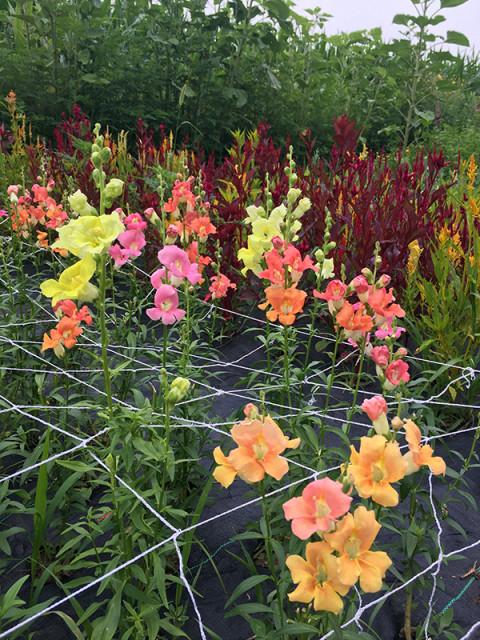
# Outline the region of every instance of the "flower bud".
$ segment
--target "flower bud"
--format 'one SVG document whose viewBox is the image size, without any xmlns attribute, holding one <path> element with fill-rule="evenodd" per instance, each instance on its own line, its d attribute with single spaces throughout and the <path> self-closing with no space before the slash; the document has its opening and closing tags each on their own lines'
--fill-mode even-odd
<svg viewBox="0 0 480 640">
<path fill-rule="evenodd" d="M 351 493 L 353 486 L 352 479 L 350 475 L 351 474 L 346 473 L 342 480 L 342 492 L 347 495 Z"/>
<path fill-rule="evenodd" d="M 394 431 L 397 431 L 403 427 L 403 421 L 400 417 L 396 416 L 391 421 L 391 425 Z"/>
<path fill-rule="evenodd" d="M 114 199 L 122 194 L 124 182 L 119 179 L 112 178 L 105 186 L 105 195 L 109 198 Z"/>
<path fill-rule="evenodd" d="M 72 210 L 77 213 L 81 216 L 96 216 L 97 212 L 95 208 L 88 204 L 87 200 L 87 196 L 78 189 L 73 195 L 68 197 L 68 201 Z"/>
<path fill-rule="evenodd" d="M 289 204 L 293 205 L 294 203 L 301 194 L 301 190 L 297 188 L 293 188 L 288 191 L 287 196 L 287 200 Z"/>
<path fill-rule="evenodd" d="M 361 270 L 361 274 L 365 277 L 369 285 L 373 284 L 373 274 L 371 270 L 368 268 L 366 267 Z"/>
<path fill-rule="evenodd" d="M 179 377 L 175 378 L 170 387 L 170 391 L 167 395 L 167 403 L 174 405 L 181 401 L 187 393 L 190 387 L 190 381 L 184 378 Z"/>
<path fill-rule="evenodd" d="M 257 407 L 251 403 L 249 403 L 245 406 L 244 413 L 247 419 L 252 421 L 253 420 L 257 419 L 259 415 L 259 411 Z"/>
<path fill-rule="evenodd" d="M 105 463 L 111 473 L 114 474 L 116 470 L 117 466 L 117 461 L 115 457 L 110 453 L 109 453 L 105 459 Z"/>
<path fill-rule="evenodd" d="M 391 280 L 391 276 L 387 274 L 383 274 L 379 279 L 376 285 L 376 288 L 381 288 L 386 287 L 390 284 Z"/>
<path fill-rule="evenodd" d="M 101 159 L 104 164 L 108 163 L 111 157 L 112 153 L 110 148 L 109 147 L 105 147 L 101 150 L 100 155 Z"/>
<path fill-rule="evenodd" d="M 274 249 L 274 250 L 281 255 L 283 255 L 285 248 L 285 242 L 279 237 L 281 236 L 274 236 L 271 241 Z"/>
<path fill-rule="evenodd" d="M 102 165 L 102 160 L 101 156 L 99 152 L 96 151 L 92 153 L 91 158 L 92 162 L 96 168 L 100 168 Z"/>
</svg>

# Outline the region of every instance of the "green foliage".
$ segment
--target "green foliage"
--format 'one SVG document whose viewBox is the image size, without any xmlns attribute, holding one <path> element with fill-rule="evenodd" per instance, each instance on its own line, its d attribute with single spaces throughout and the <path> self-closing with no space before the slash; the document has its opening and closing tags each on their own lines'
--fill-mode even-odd
<svg viewBox="0 0 480 640">
<path fill-rule="evenodd" d="M 220 0 L 207 12 L 207 0 L 173 0 L 165 4 L 147 0 L 87 1 L 69 0 L 34 0 L 0 4 L 0 96 L 15 90 L 36 134 L 51 136 L 62 112 L 68 113 L 77 102 L 93 121 L 109 122 L 113 131 L 132 130 L 139 118 L 156 127 L 162 123 L 174 133 L 175 140 L 198 140 L 206 150 L 221 151 L 228 142 L 231 129 L 254 129 L 261 120 L 268 119 L 274 139 L 285 144 L 287 131 L 294 137 L 309 127 L 318 142 L 317 152 L 324 154 L 328 148 L 332 119 L 344 112 L 363 129 L 363 136 L 371 149 L 396 148 L 400 132 L 405 146 L 433 124 L 436 120 L 436 104 L 443 94 L 459 93 L 460 86 L 439 87 L 434 78 L 460 58 L 432 47 L 443 42 L 467 46 L 466 37 L 452 30 L 444 39 L 430 32 L 445 19 L 437 12 L 430 14 L 431 0 L 418 2 L 419 15 L 397 14 L 393 21 L 407 28 L 406 37 L 389 45 L 383 42 L 380 28 L 327 37 L 322 28 L 329 15 L 312 10 L 308 19 L 296 13 L 293 6 L 282 0 L 235 2 Z M 441 3 L 442 10 L 462 4 L 453 0 Z M 478 64 L 472 62 L 471 77 L 478 73 Z"/>
</svg>

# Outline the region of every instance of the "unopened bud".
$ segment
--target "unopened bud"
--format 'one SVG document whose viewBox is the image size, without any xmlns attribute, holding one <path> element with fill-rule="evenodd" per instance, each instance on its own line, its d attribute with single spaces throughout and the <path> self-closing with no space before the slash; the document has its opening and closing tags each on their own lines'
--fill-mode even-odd
<svg viewBox="0 0 480 640">
<path fill-rule="evenodd" d="M 108 163 L 111 157 L 112 153 L 110 148 L 109 147 L 105 147 L 101 150 L 100 155 L 101 159 L 104 164 Z"/>
<path fill-rule="evenodd" d="M 255 404 L 249 403 L 245 406 L 244 413 L 248 420 L 254 420 L 258 418 L 259 414 L 259 409 L 254 405 Z"/>
<path fill-rule="evenodd" d="M 91 158 L 92 162 L 96 168 L 100 168 L 102 164 L 102 160 L 101 155 L 99 152 L 96 151 L 92 153 Z"/>
<path fill-rule="evenodd" d="M 397 431 L 403 427 L 403 421 L 400 417 L 396 416 L 391 421 L 391 425 L 394 431 Z"/>
<path fill-rule="evenodd" d="M 342 492 L 347 495 L 351 493 L 353 486 L 352 479 L 350 475 L 351 474 L 346 473 L 342 480 Z"/>
<path fill-rule="evenodd" d="M 373 274 L 371 270 L 368 268 L 366 267 L 362 269 L 361 272 L 366 279 L 369 285 L 373 284 Z"/>
<path fill-rule="evenodd" d="M 178 377 L 175 378 L 170 387 L 170 390 L 167 396 L 168 403 L 174 405 L 181 401 L 187 393 L 190 387 L 190 381 L 184 378 Z"/>
<path fill-rule="evenodd" d="M 285 245 L 284 241 L 279 237 L 281 236 L 274 236 L 271 241 L 274 249 L 279 254 L 283 255 L 284 249 L 285 249 Z"/>
<path fill-rule="evenodd" d="M 105 463 L 111 473 L 114 474 L 116 470 L 116 459 L 110 452 L 105 459 Z"/>
<path fill-rule="evenodd" d="M 105 186 L 105 192 L 106 197 L 113 199 L 120 196 L 122 194 L 124 182 L 119 179 L 112 178 Z"/>
</svg>

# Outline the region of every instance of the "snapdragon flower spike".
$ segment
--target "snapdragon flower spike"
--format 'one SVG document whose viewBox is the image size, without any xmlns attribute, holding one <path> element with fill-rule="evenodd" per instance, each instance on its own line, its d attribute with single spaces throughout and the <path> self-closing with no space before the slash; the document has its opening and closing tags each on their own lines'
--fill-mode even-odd
<svg viewBox="0 0 480 640">
<path fill-rule="evenodd" d="M 180 320 L 184 317 L 186 311 L 178 309 L 178 305 L 179 301 L 177 292 L 175 288 L 168 284 L 162 284 L 156 292 L 154 300 L 155 307 L 146 310 L 147 315 L 153 320 L 161 320 L 163 324 L 168 325 Z"/>
</svg>

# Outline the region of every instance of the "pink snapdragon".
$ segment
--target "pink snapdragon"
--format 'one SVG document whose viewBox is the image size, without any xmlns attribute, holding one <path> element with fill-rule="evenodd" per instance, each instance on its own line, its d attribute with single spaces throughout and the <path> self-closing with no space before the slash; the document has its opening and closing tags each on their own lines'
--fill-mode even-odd
<svg viewBox="0 0 480 640">
<path fill-rule="evenodd" d="M 139 213 L 132 213 L 125 218 L 124 223 L 127 229 L 134 231 L 141 230 L 145 229 L 147 225 L 146 221 L 142 219 Z"/>
<path fill-rule="evenodd" d="M 399 386 L 400 382 L 408 383 L 410 376 L 408 372 L 408 364 L 401 360 L 395 360 L 386 368 L 385 373 L 387 379 L 384 383 L 384 388 L 388 390 L 392 390 Z"/>
<path fill-rule="evenodd" d="M 390 351 L 387 346 L 383 345 L 381 346 L 377 346 L 372 348 L 369 355 L 371 356 L 377 366 L 378 366 L 382 369 L 384 369 L 388 366 L 390 357 Z"/>
<path fill-rule="evenodd" d="M 286 520 L 292 520 L 292 531 L 299 539 L 306 540 L 316 532 L 323 532 L 330 531 L 339 517 L 345 514 L 349 509 L 352 498 L 344 494 L 342 484 L 327 477 L 310 483 L 303 491 L 301 498 L 292 498 L 282 505 Z"/>
<path fill-rule="evenodd" d="M 174 324 L 173 323 L 182 319 L 186 311 L 178 309 L 178 305 L 179 301 L 177 292 L 175 288 L 168 284 L 162 284 L 156 292 L 154 300 L 155 307 L 146 310 L 147 315 L 153 320 L 161 320 L 164 325 Z"/>
<path fill-rule="evenodd" d="M 219 276 L 213 276 L 211 279 L 211 285 L 208 290 L 212 293 L 212 299 L 221 298 L 226 296 L 228 288 L 236 289 L 236 284 L 231 282 L 229 278 L 223 274 L 219 274 Z"/>
<path fill-rule="evenodd" d="M 352 280 L 351 284 L 359 297 L 360 301 L 364 303 L 368 301 L 369 292 L 371 291 L 372 287 L 369 285 L 367 280 L 364 275 L 358 275 Z"/>
<path fill-rule="evenodd" d="M 114 259 L 115 263 L 115 270 L 122 266 L 128 261 L 130 261 L 131 253 L 128 249 L 123 249 L 119 244 L 115 244 L 110 247 L 109 251 L 109 255 Z"/>
<path fill-rule="evenodd" d="M 168 271 L 168 279 L 173 286 L 179 286 L 185 277 L 193 286 L 201 280 L 201 276 L 198 272 L 198 263 L 191 263 L 186 252 L 176 246 L 166 246 L 158 252 L 158 258 L 160 262 Z"/>
<path fill-rule="evenodd" d="M 375 430 L 378 435 L 388 435 L 390 431 L 386 415 L 388 410 L 388 406 L 383 396 L 374 396 L 374 397 L 367 399 L 362 403 L 361 408 L 365 411 L 372 422 Z"/>
<path fill-rule="evenodd" d="M 325 293 L 320 293 L 315 290 L 313 291 L 313 295 L 318 298 L 326 300 L 327 302 L 330 313 L 333 314 L 343 307 L 344 300 L 347 290 L 346 285 L 340 280 L 332 280 L 327 286 Z"/>
<path fill-rule="evenodd" d="M 117 238 L 118 242 L 122 245 L 124 249 L 128 250 L 131 257 L 137 257 L 141 254 L 141 250 L 145 246 L 146 242 L 143 232 L 139 229 L 136 230 L 130 229 L 123 232 Z"/>
<path fill-rule="evenodd" d="M 375 332 L 375 335 L 378 339 L 383 340 L 389 336 L 393 336 L 398 339 L 402 332 L 405 332 L 405 328 L 401 327 L 393 327 L 392 324 L 394 318 L 390 317 L 382 324 L 378 328 Z"/>
</svg>

